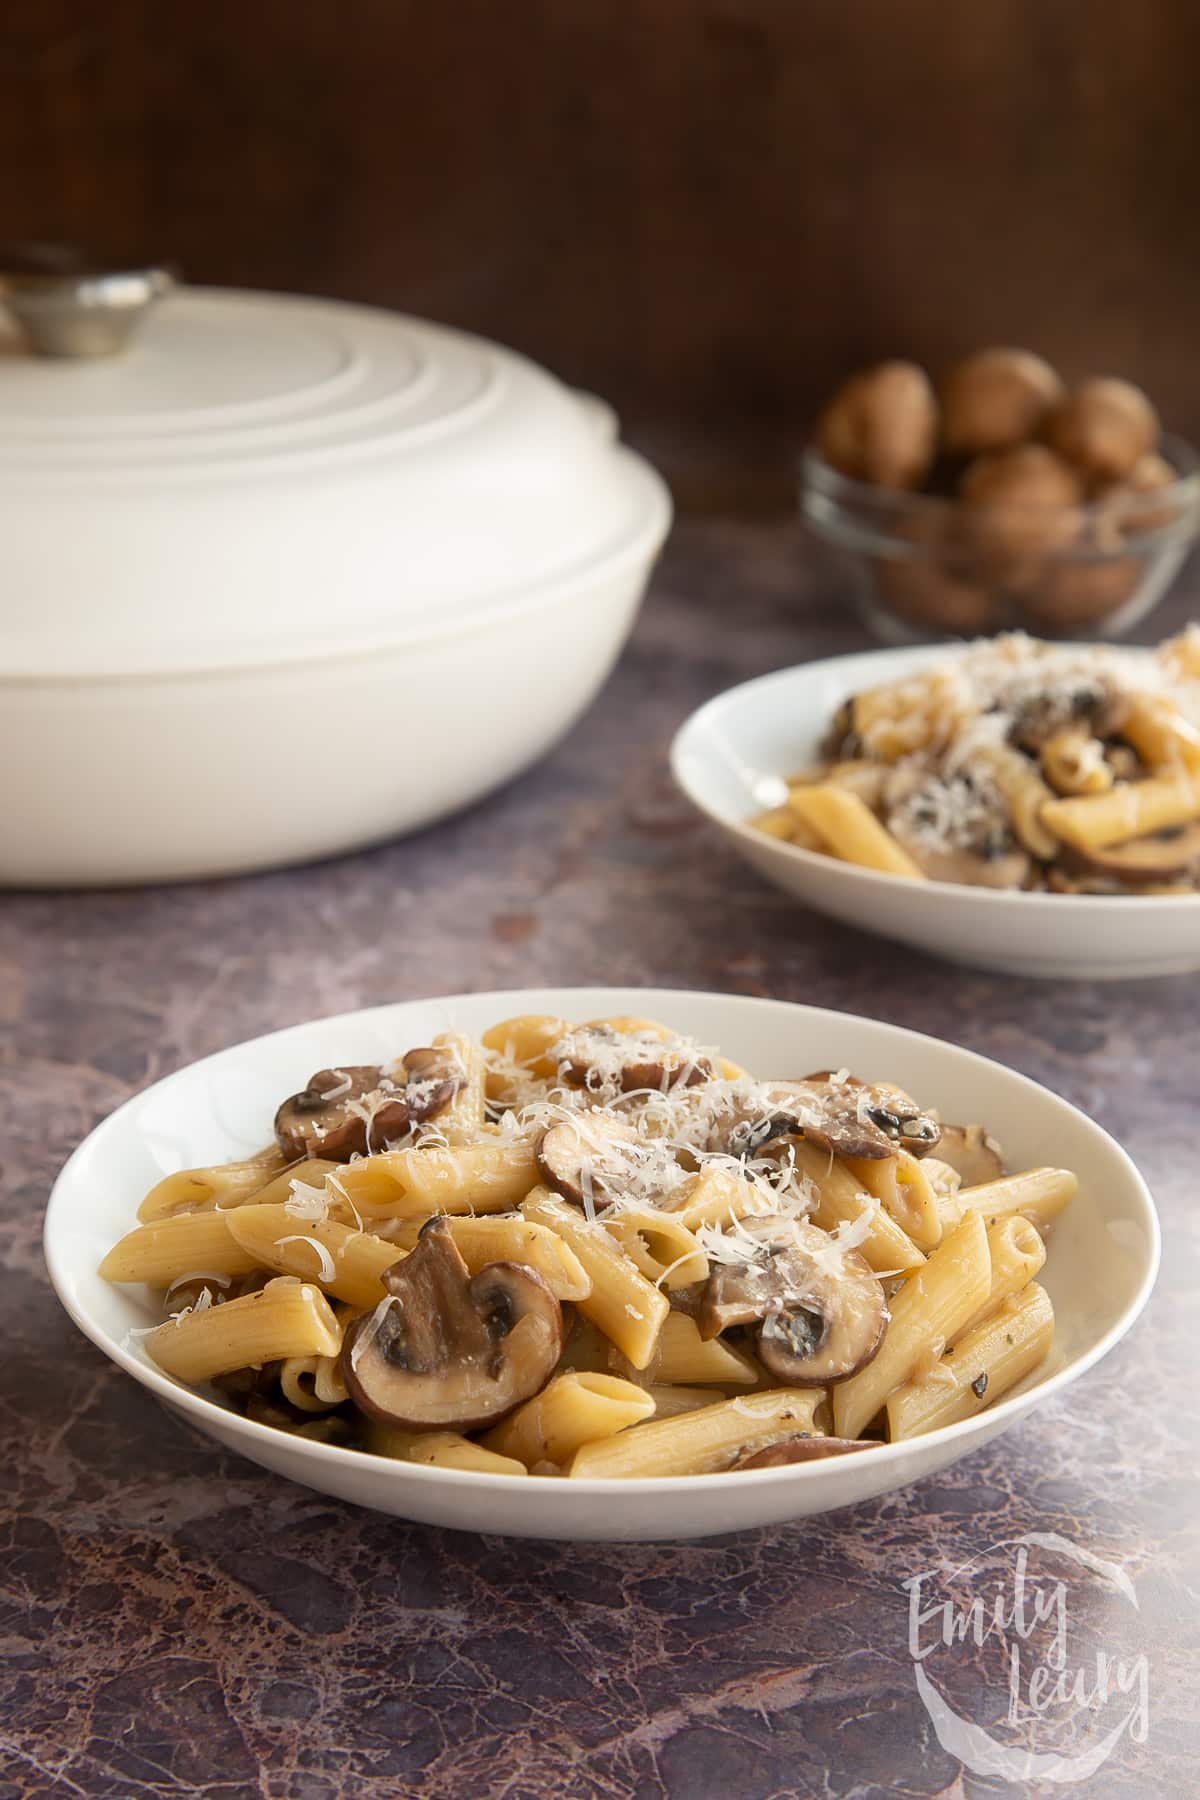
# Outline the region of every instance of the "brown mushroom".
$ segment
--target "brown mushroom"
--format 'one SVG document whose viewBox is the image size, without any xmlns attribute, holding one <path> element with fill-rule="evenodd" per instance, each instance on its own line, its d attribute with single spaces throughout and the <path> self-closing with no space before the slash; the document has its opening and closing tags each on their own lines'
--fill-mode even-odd
<svg viewBox="0 0 1200 1800">
<path fill-rule="evenodd" d="M 917 1155 L 926 1154 L 936 1146 L 939 1127 L 932 1117 L 922 1113 L 916 1102 L 891 1084 L 867 1085 L 848 1073 L 836 1077 L 826 1070 L 799 1081 L 773 1081 L 762 1084 L 763 1105 L 723 1123 L 708 1148 L 743 1157 L 754 1154 L 770 1142 L 786 1136 L 804 1137 L 820 1148 L 842 1155 L 878 1160 L 893 1155 L 901 1147 Z"/>
<path fill-rule="evenodd" d="M 571 1085 L 592 1089 L 612 1086 L 625 1093 L 647 1090 L 666 1092 L 677 1085 L 688 1087 L 713 1078 L 712 1063 L 695 1055 L 690 1046 L 648 1030 L 623 1032 L 604 1024 L 580 1027 L 567 1034 L 556 1047 L 560 1077 Z"/>
<path fill-rule="evenodd" d="M 946 1124 L 941 1127 L 941 1136 L 938 1148 L 938 1159 L 958 1174 L 964 1186 L 974 1186 L 1001 1178 L 1007 1172 L 999 1146 L 982 1125 L 973 1124 L 965 1126 Z"/>
<path fill-rule="evenodd" d="M 730 1466 L 736 1470 L 748 1470 L 777 1467 L 818 1460 L 875 1447 L 872 1440 L 855 1440 L 801 1433 L 744 1455 Z"/>
<path fill-rule="evenodd" d="M 1028 351 L 1010 348 L 987 348 L 968 355 L 950 368 L 940 386 L 943 448 L 954 455 L 1009 449 L 1035 436 L 1052 408 L 1064 397 L 1064 387 L 1056 372 L 1044 359 Z"/>
<path fill-rule="evenodd" d="M 455 1056 L 436 1048 L 421 1047 L 408 1052 L 403 1062 L 387 1073 L 378 1065 L 341 1066 L 316 1072 L 303 1090 L 283 1101 L 275 1117 L 275 1138 L 281 1150 L 291 1158 L 315 1156 L 338 1162 L 382 1148 L 440 1111 L 464 1083 L 467 1076 Z"/>
<path fill-rule="evenodd" d="M 628 1125 L 597 1108 L 562 1121 L 546 1130 L 536 1153 L 537 1166 L 545 1185 L 575 1205 L 606 1205 L 628 1182 L 641 1148 L 637 1133 Z"/>
<path fill-rule="evenodd" d="M 834 395 L 818 422 L 814 439 L 824 460 L 844 474 L 897 490 L 920 487 L 935 458 L 937 430 L 937 403 L 926 372 L 911 362 L 892 360 L 854 374 Z"/>
<path fill-rule="evenodd" d="M 881 1344 L 889 1316 L 883 1286 L 858 1251 L 835 1252 L 831 1265 L 829 1236 L 803 1221 L 787 1222 L 777 1242 L 764 1241 L 762 1253 L 742 1264 L 718 1266 L 710 1275 L 696 1317 L 701 1338 L 709 1339 L 734 1326 L 757 1323 L 756 1348 L 763 1365 L 784 1385 L 822 1385 L 844 1380 L 871 1361 Z"/>
<path fill-rule="evenodd" d="M 1045 439 L 1063 457 L 1098 477 L 1120 478 L 1126 475 L 1146 453 L 1155 450 L 1160 432 L 1157 413 L 1144 393 L 1131 383 L 1112 377 L 1093 377 L 1079 384 L 1054 412 L 1046 424 Z"/>
<path fill-rule="evenodd" d="M 1071 860 L 1073 868 L 1076 864 L 1086 873 L 1100 873 L 1131 883 L 1168 881 L 1196 871 L 1200 866 L 1200 820 L 1187 826 L 1132 840 L 1123 844 L 1073 853 Z"/>
<path fill-rule="evenodd" d="M 540 1390 L 552 1373 L 563 1344 L 563 1323 L 560 1305 L 545 1281 L 529 1267 L 511 1262 L 492 1263 L 472 1277 L 442 1215 L 426 1223 L 412 1252 L 383 1274 L 387 1295 L 371 1313 L 360 1316 L 348 1329 L 339 1365 L 350 1396 L 362 1411 L 382 1421 L 416 1430 L 469 1429 L 496 1422 Z"/>
<path fill-rule="evenodd" d="M 1030 874 L 1030 857 L 1013 837 L 1006 802 L 994 786 L 962 772 L 944 776 L 925 770 L 896 770 L 889 777 L 884 794 L 884 821 L 889 831 L 931 880 L 1002 889 L 1020 887 Z"/>
</svg>

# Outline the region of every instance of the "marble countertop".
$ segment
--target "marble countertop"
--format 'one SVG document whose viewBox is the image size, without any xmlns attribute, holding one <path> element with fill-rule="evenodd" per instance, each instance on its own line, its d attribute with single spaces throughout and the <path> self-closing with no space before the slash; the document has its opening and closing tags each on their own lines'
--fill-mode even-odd
<svg viewBox="0 0 1200 1800">
<path fill-rule="evenodd" d="M 1113 1746 L 1074 1790 L 1102 1798 L 1195 1792 L 1200 1587 L 1194 1313 L 1200 1255 L 1196 1160 L 1200 978 L 1113 985 L 1034 983 L 945 967 L 808 914 L 741 867 L 674 794 L 663 769 L 669 735 L 691 707 L 733 681 L 790 662 L 865 644 L 789 531 L 754 525 L 684 524 L 675 535 L 628 653 L 587 718 L 540 768 L 461 817 L 398 844 L 305 870 L 158 891 L 10 896 L 0 902 L 3 1356 L 0 1360 L 0 1795 L 322 1800 L 335 1796 L 670 1797 L 677 1800 L 1064 1793 L 1044 1758 Z M 454 1535 L 367 1513 L 284 1483 L 195 1436 L 82 1341 L 55 1303 L 40 1257 L 41 1216 L 49 1185 L 70 1148 L 110 1109 L 164 1073 L 231 1042 L 310 1016 L 413 995 L 538 983 L 658 984 L 765 994 L 867 1013 L 954 1039 L 1041 1080 L 1104 1122 L 1138 1161 L 1158 1197 L 1165 1237 L 1164 1271 L 1149 1310 L 1123 1345 L 1057 1403 L 948 1472 L 867 1506 L 744 1537 L 648 1547 L 561 1546 Z M 1018 1630 L 1015 1671 L 997 1635 L 933 1649 L 941 1600 L 1012 1598 L 1020 1557 L 1043 1558 L 1037 1591 L 1069 1618 L 1061 1655 Z M 929 1693 L 928 1675 L 970 1725 L 958 1753 Z M 1171 603 L 1172 619 L 1200 609 L 1195 578 Z M 1100 1654 L 1113 1691 L 1086 1712 Z M 1028 1681 L 1040 1657 L 1047 1675 L 1031 1708 Z M 909 1626 L 913 1577 L 928 1620 Z"/>
</svg>

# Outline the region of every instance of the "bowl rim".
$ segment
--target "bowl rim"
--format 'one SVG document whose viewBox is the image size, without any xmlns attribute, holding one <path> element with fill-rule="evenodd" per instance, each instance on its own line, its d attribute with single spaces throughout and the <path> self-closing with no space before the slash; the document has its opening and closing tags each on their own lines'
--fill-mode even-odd
<svg viewBox="0 0 1200 1800">
<path fill-rule="evenodd" d="M 1154 903 L 1159 915 L 1168 910 L 1186 913 L 1200 910 L 1200 892 L 1182 895 L 1063 895 L 1047 892 L 987 888 L 936 879 L 917 884 L 905 877 L 844 862 L 757 831 L 746 819 L 728 815 L 711 799 L 691 774 L 696 758 L 695 743 L 703 741 L 724 710 L 775 687 L 782 688 L 804 676 L 867 658 L 891 658 L 915 670 L 938 659 L 963 656 L 982 640 L 943 640 L 932 643 L 886 646 L 819 659 L 774 670 L 723 690 L 693 710 L 676 730 L 668 752 L 672 778 L 690 803 L 709 820 L 757 849 L 769 842 L 779 854 L 789 856 L 812 868 L 877 887 L 881 893 L 911 893 L 915 884 L 921 893 L 968 897 L 980 906 L 999 907 L 1052 908 L 1052 916 L 1059 916 L 1064 905 L 1086 905 L 1089 917 L 1126 913 L 1131 904 Z M 1152 647 L 1078 642 L 1068 646 L 1072 650 L 1100 649 L 1121 656 L 1149 657 Z"/>
<path fill-rule="evenodd" d="M 1151 1190 L 1130 1156 L 1103 1127 L 1066 1099 L 1005 1064 L 930 1034 L 845 1011 L 780 1000 L 694 989 L 580 987 L 576 988 L 499 990 L 397 1001 L 306 1020 L 236 1043 L 185 1065 L 138 1092 L 99 1122 L 72 1152 L 55 1179 L 44 1215 L 43 1251 L 54 1294 L 79 1330 L 114 1364 L 174 1410 L 221 1426 L 222 1433 L 250 1444 L 289 1444 L 301 1459 L 346 1469 L 395 1470 L 397 1488 L 410 1480 L 482 1493 L 495 1492 L 496 1481 L 527 1478 L 396 1462 L 362 1450 L 300 1438 L 238 1414 L 166 1375 L 112 1336 L 73 1297 L 69 1262 L 62 1251 L 71 1215 L 70 1191 L 77 1167 L 129 1113 L 170 1084 L 183 1084 L 211 1067 L 302 1036 L 313 1026 L 357 1026 L 385 1020 L 405 1008 L 453 1008 L 463 1002 L 524 1010 L 557 994 L 589 1008 L 669 1007 L 680 998 L 746 1013 L 783 1012 L 818 1025 L 826 1019 L 848 1019 L 885 1039 L 930 1044 L 993 1079 L 997 1073 L 1014 1086 L 1072 1115 L 1125 1173 L 1146 1239 L 1145 1263 L 1135 1291 L 1094 1345 L 1064 1366 L 969 1418 L 910 1439 L 872 1447 L 869 1466 L 882 1468 L 904 1461 L 919 1441 L 932 1445 L 965 1444 L 982 1432 L 991 1437 L 1086 1374 L 1128 1333 L 1148 1302 L 1161 1264 L 1161 1231 Z M 806 1464 L 695 1475 L 561 1481 L 553 1491 L 575 1492 L 581 1500 L 625 1493 L 647 1498 L 692 1492 L 744 1491 L 748 1480 L 763 1488 L 790 1483 L 836 1484 L 842 1459 L 834 1457 Z"/>
</svg>

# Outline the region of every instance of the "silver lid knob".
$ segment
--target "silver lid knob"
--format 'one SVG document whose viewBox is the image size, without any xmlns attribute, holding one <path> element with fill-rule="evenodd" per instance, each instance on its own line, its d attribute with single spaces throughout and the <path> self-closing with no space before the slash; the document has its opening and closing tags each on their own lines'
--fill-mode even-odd
<svg viewBox="0 0 1200 1800">
<path fill-rule="evenodd" d="M 59 246 L 37 246 L 6 256 L 0 250 L 0 299 L 21 327 L 35 352 L 52 357 L 89 357 L 109 355 L 121 350 L 151 305 L 176 284 L 170 269 L 156 266 L 106 269 L 87 266 L 77 252 Z"/>
</svg>

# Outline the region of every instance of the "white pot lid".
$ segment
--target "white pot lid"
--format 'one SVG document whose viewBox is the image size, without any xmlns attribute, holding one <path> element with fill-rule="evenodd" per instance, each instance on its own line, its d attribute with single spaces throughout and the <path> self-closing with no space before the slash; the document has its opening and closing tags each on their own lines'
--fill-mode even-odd
<svg viewBox="0 0 1200 1800">
<path fill-rule="evenodd" d="M 561 585 L 564 598 L 606 564 L 655 549 L 670 521 L 666 490 L 645 463 L 615 443 L 611 415 L 525 359 L 478 338 L 379 310 L 311 299 L 183 287 L 157 304 L 119 355 L 58 360 L 33 355 L 13 328 L 0 331 L 0 670 L 31 674 L 132 672 L 280 661 L 431 635 Z"/>
</svg>

